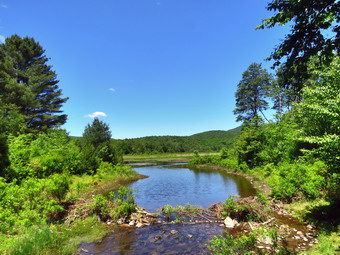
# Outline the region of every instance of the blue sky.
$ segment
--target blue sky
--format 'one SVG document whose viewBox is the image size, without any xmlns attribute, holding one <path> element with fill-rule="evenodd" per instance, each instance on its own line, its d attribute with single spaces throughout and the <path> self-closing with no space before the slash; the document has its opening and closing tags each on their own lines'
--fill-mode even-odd
<svg viewBox="0 0 340 255">
<path fill-rule="evenodd" d="M 33 37 L 43 46 L 60 81 L 59 85 L 64 95 L 70 98 L 63 108 L 68 117 L 67 123 L 63 126 L 71 135 L 80 136 L 94 115 L 102 115 L 98 117 L 109 124 L 114 138 L 128 138 L 155 135 L 187 135 L 210 130 L 226 130 L 239 126 L 232 112 L 235 107 L 234 93 L 243 73 L 252 62 L 263 62 L 288 31 L 285 26 L 269 30 L 255 31 L 255 26 L 271 14 L 264 9 L 268 1 L 258 0 L 233 1 L 229 0 L 89 0 L 56 1 L 32 0 L 0 0 L 0 41 L 13 34 Z M 264 67 L 269 68 L 271 63 L 263 63 Z"/>
</svg>

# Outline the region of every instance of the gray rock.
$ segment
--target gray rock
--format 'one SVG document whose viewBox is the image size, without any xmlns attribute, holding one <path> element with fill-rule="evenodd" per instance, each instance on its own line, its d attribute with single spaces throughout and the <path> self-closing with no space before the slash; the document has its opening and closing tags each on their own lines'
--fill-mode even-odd
<svg viewBox="0 0 340 255">
<path fill-rule="evenodd" d="M 238 223 L 237 221 L 232 219 L 228 216 L 224 221 L 225 226 L 228 228 L 234 228 Z"/>
<path fill-rule="evenodd" d="M 143 227 L 145 225 L 142 223 L 137 223 L 136 226 L 138 228 Z"/>
<path fill-rule="evenodd" d="M 173 235 L 177 234 L 179 232 L 176 230 L 172 230 L 169 232 Z"/>
</svg>

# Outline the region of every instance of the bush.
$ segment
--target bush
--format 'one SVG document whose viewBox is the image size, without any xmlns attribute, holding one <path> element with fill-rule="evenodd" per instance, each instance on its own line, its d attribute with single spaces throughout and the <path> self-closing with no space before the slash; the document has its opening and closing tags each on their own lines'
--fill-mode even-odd
<svg viewBox="0 0 340 255">
<path fill-rule="evenodd" d="M 324 177 L 325 165 L 321 162 L 317 162 L 312 165 L 297 164 L 283 164 L 279 166 L 274 168 L 272 173 L 269 179 L 269 183 L 272 188 L 272 193 L 275 198 L 280 199 L 287 201 L 292 201 L 293 197 L 303 196 L 308 199 L 314 199 L 321 195 L 320 191 L 326 187 L 326 181 Z"/>
<path fill-rule="evenodd" d="M 70 179 L 67 175 L 63 174 L 53 174 L 48 180 L 46 188 L 49 193 L 51 194 L 52 198 L 54 198 L 58 199 L 59 202 L 61 202 L 65 199 L 66 195 L 69 190 L 70 184 Z"/>
<path fill-rule="evenodd" d="M 107 199 L 102 195 L 100 194 L 101 195 L 96 195 L 94 198 L 95 203 L 94 206 L 94 213 L 99 216 L 102 221 L 106 221 L 107 220 L 109 216 L 108 203 Z"/>
<path fill-rule="evenodd" d="M 229 255 L 230 253 L 231 255 L 238 254 L 254 254 L 250 251 L 255 248 L 256 240 L 256 236 L 252 233 L 248 236 L 244 234 L 241 235 L 241 236 L 234 239 L 232 235 L 226 232 L 225 235 L 215 236 L 213 238 L 208 246 L 208 248 L 211 252 L 213 254 Z"/>
</svg>

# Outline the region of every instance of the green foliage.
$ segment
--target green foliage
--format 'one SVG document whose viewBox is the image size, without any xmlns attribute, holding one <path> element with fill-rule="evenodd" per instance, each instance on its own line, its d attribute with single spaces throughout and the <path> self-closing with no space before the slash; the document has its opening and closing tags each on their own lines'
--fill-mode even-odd
<svg viewBox="0 0 340 255">
<path fill-rule="evenodd" d="M 62 206 L 60 206 L 54 198 L 61 195 L 59 194 L 52 194 L 49 189 L 50 185 L 50 180 L 46 179 L 36 179 L 30 178 L 25 180 L 19 185 L 14 182 L 8 183 L 4 182 L 4 179 L 0 180 L 1 191 L 0 194 L 0 232 L 7 233 L 15 233 L 19 232 L 24 228 L 37 224 L 44 224 L 53 221 L 59 220 L 59 216 L 64 210 Z"/>
<path fill-rule="evenodd" d="M 56 74 L 47 63 L 48 59 L 44 54 L 44 49 L 32 38 L 26 37 L 22 38 L 16 35 L 6 38 L 4 43 L 0 45 L 0 94 L 7 96 L 1 98 L 5 102 L 7 106 L 15 106 L 19 113 L 25 117 L 27 131 L 45 131 L 49 129 L 65 123 L 67 115 L 61 113 L 60 108 L 69 98 L 62 98 L 62 93 L 58 86 L 58 82 Z"/>
<path fill-rule="evenodd" d="M 236 107 L 233 114 L 237 115 L 237 121 L 252 122 L 257 125 L 259 121 L 259 116 L 260 112 L 265 118 L 263 111 L 268 109 L 268 104 L 265 99 L 266 93 L 269 87 L 272 82 L 272 77 L 266 70 L 262 68 L 261 64 L 252 63 L 248 68 L 242 75 L 242 79 L 239 83 L 235 96 L 236 102 Z"/>
<path fill-rule="evenodd" d="M 134 154 L 167 153 L 196 152 L 204 152 L 219 151 L 224 147 L 231 148 L 236 137 L 240 131 L 240 127 L 239 127 L 226 131 L 210 131 L 192 135 L 193 136 L 152 136 L 140 138 L 117 140 L 113 140 L 112 143 L 116 149 L 120 151 L 124 154 Z"/>
<path fill-rule="evenodd" d="M 122 162 L 122 158 L 116 149 L 110 141 L 111 137 L 111 133 L 107 124 L 97 118 L 95 118 L 92 123 L 87 125 L 84 131 L 83 137 L 80 141 L 80 145 L 82 154 L 82 160 L 84 167 L 88 173 L 95 173 L 97 169 L 102 161 L 111 163 L 112 164 L 117 164 Z"/>
<path fill-rule="evenodd" d="M 116 220 L 120 218 L 123 218 L 129 215 L 134 212 L 135 212 L 136 208 L 136 206 L 134 202 L 134 198 L 132 190 L 130 188 L 123 186 L 121 186 L 115 193 L 111 195 L 114 199 L 113 202 L 115 205 L 111 211 L 111 217 Z"/>
<path fill-rule="evenodd" d="M 73 174 L 81 173 L 83 170 L 81 159 L 80 150 L 73 141 L 71 141 L 65 131 L 56 129 L 48 132 L 39 134 L 36 138 L 30 134 L 26 134 L 15 137 L 9 137 L 9 157 L 11 164 L 5 171 L 6 178 L 10 180 L 15 178 L 20 180 L 29 176 L 41 178 L 46 177 L 52 174 L 66 172 Z"/>
<path fill-rule="evenodd" d="M 309 86 L 303 89 L 304 97 L 300 104 L 296 108 L 297 121 L 300 123 L 301 133 L 299 140 L 305 144 L 304 152 L 307 157 L 324 161 L 328 167 L 328 174 L 326 177 L 331 181 L 336 181 L 331 185 L 340 187 L 337 175 L 340 173 L 340 158 L 339 154 L 340 142 L 340 91 L 340 58 L 338 57 L 333 60 L 329 67 L 323 67 L 323 69 L 313 72 L 313 78 L 309 82 Z M 330 194 L 332 198 L 340 197 L 340 188 L 333 190 Z"/>
<path fill-rule="evenodd" d="M 85 143 L 89 143 L 93 145 L 95 147 L 97 147 L 103 143 L 108 142 L 111 138 L 111 133 L 108 125 L 102 121 L 95 117 L 92 123 L 87 125 L 85 128 L 83 135 L 83 140 L 84 138 Z"/>
<path fill-rule="evenodd" d="M 94 205 L 94 213 L 99 216 L 102 221 L 105 221 L 110 218 L 117 220 L 121 218 L 124 218 L 128 216 L 136 210 L 136 206 L 134 202 L 134 198 L 132 190 L 129 188 L 124 186 L 120 186 L 114 193 L 113 191 L 108 194 L 108 197 L 101 194 L 94 197 L 95 204 Z"/>
<path fill-rule="evenodd" d="M 169 205 L 165 205 L 161 208 L 161 212 L 167 217 L 168 217 L 169 220 L 170 218 L 172 213 L 175 212 L 175 208 L 173 206 Z"/>
<path fill-rule="evenodd" d="M 239 165 L 245 163 L 248 167 L 252 168 L 260 165 L 263 161 L 260 154 L 262 150 L 265 143 L 265 132 L 263 126 L 259 126 L 249 125 L 250 126 L 245 126 L 238 139 L 235 146 L 235 152 Z"/>
<path fill-rule="evenodd" d="M 257 201 L 261 203 L 261 204 L 265 206 L 270 204 L 269 200 L 268 199 L 264 194 L 259 191 L 257 191 Z"/>
<path fill-rule="evenodd" d="M 229 216 L 234 219 L 236 219 L 239 221 L 245 221 L 243 220 L 252 221 L 260 221 L 264 219 L 264 216 L 256 206 L 255 204 L 251 204 L 241 201 L 236 200 L 236 196 L 230 196 L 226 201 L 226 202 L 222 204 L 223 208 L 222 215 L 224 217 Z"/>
<path fill-rule="evenodd" d="M 23 235 L 18 239 L 13 242 L 9 251 L 8 254 L 19 255 L 37 255 L 54 254 L 50 251 L 53 250 L 58 249 L 60 244 L 61 238 L 55 233 L 47 226 L 44 226 L 40 228 L 36 227 L 32 227 L 27 229 L 25 235 Z"/>
<path fill-rule="evenodd" d="M 52 197 L 58 199 L 59 202 L 62 202 L 65 198 L 66 195 L 69 190 L 70 184 L 70 179 L 67 175 L 63 174 L 53 174 L 48 180 L 46 190 L 50 193 Z"/>
<path fill-rule="evenodd" d="M 214 236 L 213 238 L 208 246 L 208 247 L 212 254 L 221 255 L 226 255 L 231 254 L 229 255 L 238 254 L 254 254 L 250 251 L 255 248 L 256 240 L 256 236 L 252 233 L 248 236 L 244 234 L 236 238 L 233 238 L 232 234 L 226 233 L 224 234 L 226 235 Z"/>
<path fill-rule="evenodd" d="M 220 157 L 218 156 L 203 156 L 205 157 L 198 156 L 200 157 L 196 157 L 190 160 L 189 163 L 191 165 L 218 165 L 218 164 L 220 161 Z"/>
<path fill-rule="evenodd" d="M 280 199 L 287 201 L 291 201 L 295 197 L 303 196 L 309 199 L 314 199 L 321 195 L 320 191 L 326 187 L 326 182 L 324 177 L 325 165 L 321 162 L 317 162 L 313 165 L 297 164 L 283 164 L 273 168 L 271 175 L 269 179 L 269 183 L 272 188 L 272 193 L 275 198 Z"/>
<path fill-rule="evenodd" d="M 279 66 L 282 59 L 285 59 L 284 68 L 285 66 L 285 84 L 291 84 L 292 80 L 296 80 L 293 86 L 298 90 L 301 90 L 310 74 L 308 70 L 308 63 L 312 57 L 318 57 L 318 62 L 323 64 L 328 63 L 333 56 L 339 54 L 339 37 L 340 35 L 338 23 L 340 14 L 338 1 L 334 0 L 310 1 L 296 1 L 274 0 L 268 3 L 267 10 L 274 12 L 273 16 L 262 21 L 262 25 L 258 26 L 259 29 L 267 28 L 271 28 L 277 25 L 284 25 L 291 22 L 291 31 L 279 45 L 274 50 L 269 59 L 275 60 L 274 66 Z"/>
<path fill-rule="evenodd" d="M 108 219 L 109 215 L 108 202 L 106 197 L 103 196 L 105 195 L 100 194 L 98 196 L 97 194 L 94 198 L 95 203 L 94 204 L 94 213 L 99 216 L 102 221 L 106 221 Z"/>
</svg>

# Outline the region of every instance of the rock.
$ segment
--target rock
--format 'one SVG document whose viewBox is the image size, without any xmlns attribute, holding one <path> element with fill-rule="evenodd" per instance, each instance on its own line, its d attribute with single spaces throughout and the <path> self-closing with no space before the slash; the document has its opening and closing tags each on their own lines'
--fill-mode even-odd
<svg viewBox="0 0 340 255">
<path fill-rule="evenodd" d="M 194 238 L 193 237 L 193 235 L 189 234 L 186 236 L 190 239 Z"/>
<path fill-rule="evenodd" d="M 146 213 L 146 216 L 156 218 L 161 214 L 159 213 Z"/>
<path fill-rule="evenodd" d="M 130 227 L 131 226 L 134 226 L 135 225 L 135 221 L 133 220 L 129 222 Z"/>
<path fill-rule="evenodd" d="M 170 234 L 174 235 L 178 233 L 178 231 L 176 230 L 172 230 L 171 229 Z"/>
<path fill-rule="evenodd" d="M 304 234 L 300 231 L 297 231 L 296 234 L 298 235 L 302 235 Z"/>
<path fill-rule="evenodd" d="M 154 239 L 156 242 L 162 240 L 162 236 L 158 235 L 154 237 Z"/>
<path fill-rule="evenodd" d="M 136 226 L 138 228 L 143 227 L 145 225 L 142 223 L 137 223 Z"/>
<path fill-rule="evenodd" d="M 224 221 L 225 227 L 230 228 L 234 228 L 238 223 L 237 221 L 230 218 L 231 217 L 226 217 L 226 219 Z"/>
<path fill-rule="evenodd" d="M 311 230 L 312 228 L 313 230 L 313 226 L 309 224 L 308 226 L 307 224 L 307 228 Z"/>
<path fill-rule="evenodd" d="M 269 237 L 267 236 L 263 238 L 263 243 L 267 245 L 269 245 L 273 244 L 272 239 Z"/>
<path fill-rule="evenodd" d="M 117 220 L 117 224 L 121 225 L 122 224 L 124 223 L 124 219 L 121 218 Z"/>
</svg>

